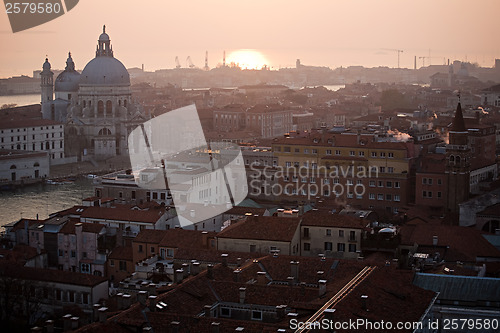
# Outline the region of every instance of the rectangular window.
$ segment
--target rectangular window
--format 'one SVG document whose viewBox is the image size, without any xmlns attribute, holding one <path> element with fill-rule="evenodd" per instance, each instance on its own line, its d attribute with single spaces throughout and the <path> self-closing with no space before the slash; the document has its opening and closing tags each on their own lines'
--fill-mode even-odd
<svg viewBox="0 0 500 333">
<path fill-rule="evenodd" d="M 331 229 L 326 229 L 326 234 L 327 236 L 331 236 Z"/>
<path fill-rule="evenodd" d="M 349 244 L 349 252 L 356 252 L 356 244 Z"/>
<path fill-rule="evenodd" d="M 317 149 L 312 149 L 312 154 L 317 154 L 318 153 Z"/>
<path fill-rule="evenodd" d="M 309 236 L 309 228 L 304 228 L 303 230 L 303 234 L 305 238 L 308 238 Z"/>
<path fill-rule="evenodd" d="M 358 155 L 360 156 L 364 156 L 365 154 L 365 152 L 363 151 L 359 151 Z"/>
<path fill-rule="evenodd" d="M 327 151 L 326 149 L 326 155 L 332 155 L 332 150 L 328 149 Z"/>
<path fill-rule="evenodd" d="M 383 194 L 378 194 L 377 197 L 378 200 L 383 200 L 384 198 Z"/>
<path fill-rule="evenodd" d="M 349 241 L 355 241 L 356 239 L 355 231 L 350 231 L 349 236 Z"/>
<path fill-rule="evenodd" d="M 431 185 L 432 185 L 433 181 L 433 179 L 431 178 L 428 179 L 428 184 Z"/>
<path fill-rule="evenodd" d="M 344 237 L 344 230 L 339 230 L 339 237 Z"/>
<path fill-rule="evenodd" d="M 369 182 L 369 186 L 371 187 L 375 187 L 376 186 L 376 182 L 374 180 L 370 180 Z"/>
<path fill-rule="evenodd" d="M 394 157 L 394 153 L 390 152 L 389 151 L 388 156 L 389 158 L 393 158 Z"/>
<path fill-rule="evenodd" d="M 71 250 L 71 257 L 74 258 L 76 257 L 76 251 L 75 250 Z"/>
<path fill-rule="evenodd" d="M 394 181 L 394 187 L 396 188 L 400 188 L 400 182 L 396 181 L 395 183 Z"/>
<path fill-rule="evenodd" d="M 371 200 L 375 200 L 375 194 L 374 193 L 370 193 L 369 195 L 369 199 Z"/>
<path fill-rule="evenodd" d="M 384 187 L 384 185 L 383 181 L 378 181 L 378 187 Z"/>
<path fill-rule="evenodd" d="M 339 150 L 335 150 L 335 155 L 341 155 L 341 151 Z"/>
<path fill-rule="evenodd" d="M 371 157 L 377 157 L 377 152 L 371 152 Z"/>
<path fill-rule="evenodd" d="M 381 173 L 385 173 L 385 167 L 381 167 L 383 166 L 379 167 L 379 172 Z"/>
<path fill-rule="evenodd" d="M 355 156 L 355 151 L 350 151 L 350 156 Z"/>
<path fill-rule="evenodd" d="M 345 252 L 345 243 L 338 243 L 337 246 L 337 251 L 340 252 Z"/>
<path fill-rule="evenodd" d="M 138 252 L 141 253 L 143 252 L 143 245 L 139 245 L 138 248 Z"/>
<path fill-rule="evenodd" d="M 304 251 L 310 251 L 310 243 L 304 243 Z"/>
<path fill-rule="evenodd" d="M 422 184 L 427 184 L 427 178 L 422 178 Z"/>
<path fill-rule="evenodd" d="M 394 196 L 394 201 L 395 201 L 399 202 L 400 200 L 400 195 L 396 194 Z"/>
<path fill-rule="evenodd" d="M 437 197 L 440 198 L 442 197 L 442 192 L 437 191 L 439 192 L 437 192 Z"/>
<path fill-rule="evenodd" d="M 391 201 L 392 199 L 392 195 L 390 194 L 386 194 L 386 199 L 387 201 Z"/>
<path fill-rule="evenodd" d="M 252 320 L 256 320 L 261 321 L 262 319 L 262 311 L 258 311 L 254 310 L 252 312 Z"/>
<path fill-rule="evenodd" d="M 324 250 L 327 251 L 332 251 L 332 242 L 325 242 L 324 245 Z"/>
<path fill-rule="evenodd" d="M 391 181 L 387 181 L 386 183 L 386 187 L 388 188 L 392 188 L 392 182 Z"/>
<path fill-rule="evenodd" d="M 394 173 L 394 168 L 392 167 L 388 167 L 388 173 Z"/>
<path fill-rule="evenodd" d="M 440 185 L 442 184 L 442 180 L 441 179 L 437 179 L 437 184 Z"/>
</svg>

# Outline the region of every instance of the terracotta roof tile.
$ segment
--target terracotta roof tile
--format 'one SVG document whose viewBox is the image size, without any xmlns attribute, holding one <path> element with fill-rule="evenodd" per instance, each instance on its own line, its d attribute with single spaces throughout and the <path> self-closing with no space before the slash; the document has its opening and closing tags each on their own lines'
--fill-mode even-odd
<svg viewBox="0 0 500 333">
<path fill-rule="evenodd" d="M 243 221 L 234 223 L 220 232 L 216 237 L 223 238 L 250 239 L 282 241 L 287 242 L 292 240 L 295 234 L 300 221 L 299 218 L 267 216 L 260 216 L 256 217 L 252 216 Z"/>
<path fill-rule="evenodd" d="M 113 251 L 109 254 L 108 259 L 125 260 L 132 261 L 133 259 L 133 250 L 131 246 L 125 247 L 120 246 L 112 250 Z"/>
</svg>

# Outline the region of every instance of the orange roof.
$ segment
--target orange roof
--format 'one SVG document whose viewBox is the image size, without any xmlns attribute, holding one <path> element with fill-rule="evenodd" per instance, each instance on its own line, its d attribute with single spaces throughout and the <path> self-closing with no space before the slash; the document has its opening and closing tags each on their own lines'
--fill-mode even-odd
<svg viewBox="0 0 500 333">
<path fill-rule="evenodd" d="M 237 222 L 221 231 L 218 235 L 219 238 L 251 239 L 277 241 L 290 242 L 294 236 L 300 221 L 299 218 L 267 216 L 250 216 L 245 221 Z"/>
</svg>

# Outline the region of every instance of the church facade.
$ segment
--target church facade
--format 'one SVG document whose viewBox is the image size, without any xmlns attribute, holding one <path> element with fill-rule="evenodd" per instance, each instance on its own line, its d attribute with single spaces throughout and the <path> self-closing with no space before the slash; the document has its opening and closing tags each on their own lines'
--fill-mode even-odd
<svg viewBox="0 0 500 333">
<path fill-rule="evenodd" d="M 128 135 L 135 127 L 149 119 L 149 115 L 145 114 L 139 104 L 132 102 L 129 73 L 123 64 L 115 58 L 109 36 L 103 26 L 103 31 L 98 40 L 95 57 L 86 65 L 81 73 L 77 72 L 70 52 L 66 64 L 66 68 L 54 81 L 50 63 L 46 58 L 41 75 L 42 99 L 42 118 L 59 121 L 65 123 L 65 156 L 77 156 L 80 161 L 87 155 L 99 160 L 119 155 L 128 155 L 127 143 Z"/>
</svg>

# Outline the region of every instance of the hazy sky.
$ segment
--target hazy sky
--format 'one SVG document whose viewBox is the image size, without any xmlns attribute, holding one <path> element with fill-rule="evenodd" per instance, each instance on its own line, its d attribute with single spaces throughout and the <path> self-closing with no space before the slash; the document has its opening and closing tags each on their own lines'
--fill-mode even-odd
<svg viewBox="0 0 500 333">
<path fill-rule="evenodd" d="M 23 74 L 32 75 L 33 69 L 40 69 L 47 54 L 53 68 L 64 69 L 67 52 L 71 51 L 78 70 L 95 56 L 96 41 L 105 23 L 116 55 L 127 68 L 145 66 L 146 70 L 175 67 L 174 59 L 177 55 L 184 67 L 188 55 L 199 68 L 204 65 L 205 50 L 209 51 L 209 66 L 213 67 L 222 62 L 223 50 L 228 54 L 239 49 L 255 49 L 263 53 L 272 68 L 295 66 L 296 59 L 307 65 L 322 65 L 332 67 L 355 65 L 397 67 L 397 52 L 385 49 L 401 49 L 401 67 L 413 68 L 414 56 L 428 56 L 430 50 L 432 64 L 442 64 L 445 58 L 472 61 L 491 68 L 495 57 L 500 59 L 500 47 L 498 43 L 500 0 L 341 0 L 191 0 L 187 1 L 155 0 L 142 1 L 122 0 L 81 0 L 77 6 L 65 15 L 43 25 L 13 35 L 5 12 L 0 13 L 0 77 Z M 417 66 L 422 66 L 422 60 L 417 59 Z"/>
</svg>

